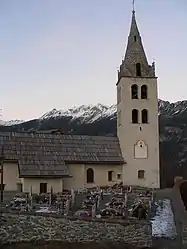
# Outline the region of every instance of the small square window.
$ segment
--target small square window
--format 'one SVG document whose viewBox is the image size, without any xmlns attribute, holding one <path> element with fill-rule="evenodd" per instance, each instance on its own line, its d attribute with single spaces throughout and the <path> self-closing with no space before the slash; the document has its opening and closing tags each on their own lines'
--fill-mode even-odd
<svg viewBox="0 0 187 249">
<path fill-rule="evenodd" d="M 121 180 L 121 174 L 117 174 L 117 180 Z"/>
<path fill-rule="evenodd" d="M 145 177 L 145 171 L 143 170 L 139 170 L 138 173 L 138 179 L 144 179 Z"/>
</svg>

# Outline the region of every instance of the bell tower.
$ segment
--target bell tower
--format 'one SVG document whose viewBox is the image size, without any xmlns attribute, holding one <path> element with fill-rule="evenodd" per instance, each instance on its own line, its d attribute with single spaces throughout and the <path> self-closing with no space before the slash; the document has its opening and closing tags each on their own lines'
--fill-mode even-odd
<svg viewBox="0 0 187 249">
<path fill-rule="evenodd" d="M 126 163 L 123 167 L 123 183 L 129 185 L 137 185 L 156 188 L 160 188 L 159 163 L 159 142 L 158 119 L 158 107 L 157 84 L 157 78 L 155 74 L 155 64 L 149 65 L 146 56 L 143 46 L 141 36 L 137 25 L 134 8 L 133 7 L 131 24 L 125 56 L 121 64 L 118 72 L 117 91 L 117 132 L 123 157 Z"/>
</svg>

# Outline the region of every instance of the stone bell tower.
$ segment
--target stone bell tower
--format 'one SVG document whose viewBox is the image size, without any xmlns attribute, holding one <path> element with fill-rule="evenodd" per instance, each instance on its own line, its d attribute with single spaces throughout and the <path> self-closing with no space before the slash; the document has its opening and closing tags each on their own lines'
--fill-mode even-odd
<svg viewBox="0 0 187 249">
<path fill-rule="evenodd" d="M 126 50 L 125 57 L 120 66 L 120 70 L 118 71 L 117 92 L 117 133 L 119 138 L 121 150 L 126 163 L 123 167 L 123 183 L 130 185 L 137 185 L 158 188 L 160 187 L 159 164 L 159 142 L 158 119 L 158 108 L 157 85 L 157 78 L 155 75 L 155 64 L 149 65 L 144 50 L 139 30 L 138 29 L 135 16 L 135 12 L 133 9 L 130 31 Z"/>
</svg>

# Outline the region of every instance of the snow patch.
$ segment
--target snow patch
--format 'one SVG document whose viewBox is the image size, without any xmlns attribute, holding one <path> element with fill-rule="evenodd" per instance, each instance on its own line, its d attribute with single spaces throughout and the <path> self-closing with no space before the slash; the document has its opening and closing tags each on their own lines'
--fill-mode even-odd
<svg viewBox="0 0 187 249">
<path fill-rule="evenodd" d="M 0 125 L 7 126 L 17 125 L 26 122 L 23 120 L 14 120 L 6 121 L 0 120 Z"/>
<path fill-rule="evenodd" d="M 152 226 L 152 235 L 153 237 L 162 238 L 160 237 L 165 238 L 172 239 L 176 238 L 177 234 L 176 227 L 175 225 L 173 212 L 171 206 L 171 202 L 169 199 L 165 199 L 162 201 L 160 201 L 156 204 L 158 204 L 155 217 L 151 220 Z"/>
</svg>

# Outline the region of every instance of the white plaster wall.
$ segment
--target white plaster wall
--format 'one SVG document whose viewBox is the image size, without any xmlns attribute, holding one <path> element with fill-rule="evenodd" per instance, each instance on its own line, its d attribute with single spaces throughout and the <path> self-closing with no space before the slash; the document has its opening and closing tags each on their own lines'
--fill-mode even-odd
<svg viewBox="0 0 187 249">
<path fill-rule="evenodd" d="M 42 178 L 24 178 L 23 181 L 23 192 L 30 192 L 32 186 L 32 192 L 36 194 L 38 194 L 40 191 L 40 183 L 47 183 L 47 192 L 49 192 L 51 191 L 51 187 L 53 188 L 53 192 L 55 193 L 62 192 L 63 190 L 63 180 L 58 178 L 59 179 L 53 178 L 54 179 Z"/>
<path fill-rule="evenodd" d="M 18 164 L 19 163 L 12 163 L 4 162 L 3 167 L 3 182 L 5 185 L 5 191 L 17 191 L 17 184 L 20 183 L 19 175 Z"/>
<path fill-rule="evenodd" d="M 117 180 L 117 174 L 122 174 L 122 166 L 120 165 L 95 165 L 73 164 L 68 166 L 69 171 L 71 176 L 72 174 L 72 178 L 70 178 L 64 179 L 64 189 L 70 190 L 72 188 L 76 189 L 85 188 L 89 188 L 99 186 L 110 186 L 114 184 L 116 182 L 121 180 Z M 94 171 L 94 183 L 87 183 L 87 174 L 86 172 L 88 168 L 92 168 Z M 108 171 L 113 171 L 113 181 L 108 181 Z"/>
</svg>

